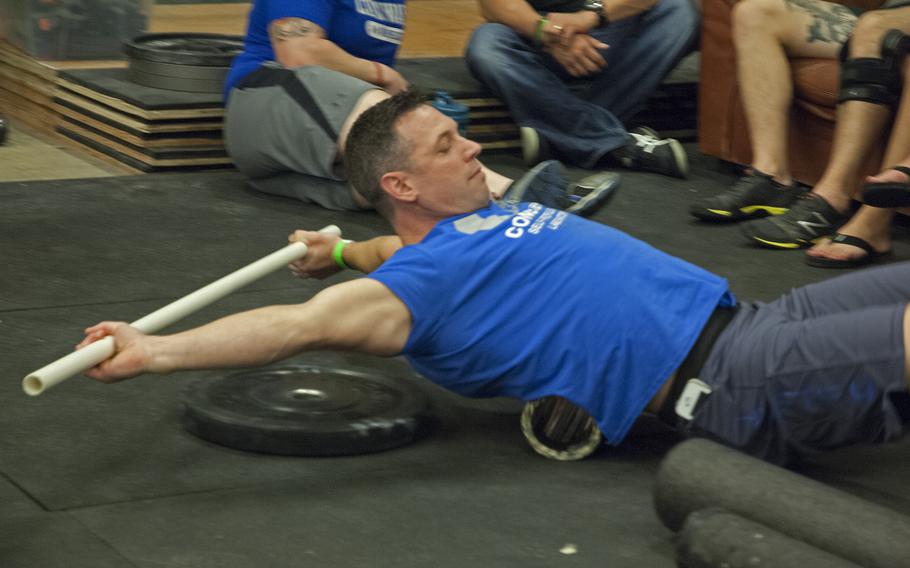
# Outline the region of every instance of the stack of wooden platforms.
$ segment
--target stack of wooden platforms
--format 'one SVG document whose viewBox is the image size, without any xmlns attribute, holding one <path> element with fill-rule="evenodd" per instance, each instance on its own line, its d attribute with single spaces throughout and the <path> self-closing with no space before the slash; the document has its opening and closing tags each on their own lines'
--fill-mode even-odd
<svg viewBox="0 0 910 568">
<path fill-rule="evenodd" d="M 141 171 L 227 167 L 231 165 L 222 141 L 223 106 L 220 94 L 191 93 L 151 88 L 130 82 L 127 69 L 92 69 L 60 72 L 53 107 L 59 118 L 57 130 L 67 137 Z"/>
<path fill-rule="evenodd" d="M 89 66 L 98 67 L 123 66 L 123 62 L 96 61 L 86 62 L 73 62 L 39 61 L 5 41 L 0 40 L 0 110 L 43 132 L 53 132 L 57 123 L 52 100 L 55 92 L 58 69 L 65 67 L 76 68 Z"/>
</svg>

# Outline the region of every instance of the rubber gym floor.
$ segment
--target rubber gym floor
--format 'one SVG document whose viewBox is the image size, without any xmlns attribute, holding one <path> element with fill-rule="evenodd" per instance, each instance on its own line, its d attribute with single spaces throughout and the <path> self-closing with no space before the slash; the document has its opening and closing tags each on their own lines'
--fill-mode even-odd
<svg viewBox="0 0 910 568">
<path fill-rule="evenodd" d="M 299 356 L 290 361 L 347 366 L 406 376 L 430 396 L 438 424 L 427 437 L 409 446 L 370 455 L 328 458 L 291 458 L 240 452 L 201 441 L 180 429 L 177 400 L 182 384 L 207 372 L 145 377 L 108 387 L 77 376 L 33 399 L 21 392 L 21 377 L 72 350 L 84 327 L 102 319 L 133 320 L 280 247 L 293 229 L 338 224 L 349 238 L 364 239 L 387 231 L 385 223 L 374 213 L 339 213 L 251 191 L 235 171 L 0 183 L 0 372 L 0 566 L 11 567 L 355 567 L 673 567 L 673 534 L 659 523 L 650 500 L 653 478 L 661 458 L 675 440 L 657 424 L 644 419 L 627 442 L 579 462 L 552 462 L 531 452 L 517 426 L 520 404 L 507 400 L 468 400 L 445 392 L 410 373 L 404 361 L 322 352 Z M 796 286 L 839 274 L 805 266 L 801 253 L 760 250 L 746 243 L 735 226 L 700 225 L 685 210 L 693 199 L 725 188 L 735 173 L 690 148 L 695 170 L 688 181 L 627 172 L 613 202 L 595 218 L 728 278 L 737 296 L 766 301 Z M 802 473 L 896 510 L 910 514 L 910 442 L 841 451 L 811 460 Z M 270 304 L 302 302 L 333 281 L 301 281 L 280 270 L 168 329 L 181 330 L 239 310 Z M 523 171 L 516 157 L 491 155 L 486 163 L 512 176 Z M 899 228 L 895 257 L 910 259 L 910 242 Z"/>
</svg>

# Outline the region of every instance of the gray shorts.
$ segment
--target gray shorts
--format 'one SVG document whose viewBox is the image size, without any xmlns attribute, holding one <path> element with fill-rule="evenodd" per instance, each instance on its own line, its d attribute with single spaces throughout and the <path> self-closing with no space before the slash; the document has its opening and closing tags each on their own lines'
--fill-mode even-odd
<svg viewBox="0 0 910 568">
<path fill-rule="evenodd" d="M 699 376 L 713 391 L 695 413 L 693 420 L 682 427 L 686 435 L 708 437 L 766 460 L 783 464 L 810 454 L 856 443 L 874 443 L 891 441 L 903 435 L 907 389 L 902 318 L 910 295 L 910 262 L 861 271 L 796 289 L 770 303 L 745 304 L 718 338 Z"/>
<path fill-rule="evenodd" d="M 342 126 L 363 94 L 378 87 L 359 79 L 317 66 L 287 69 L 274 62 L 269 62 L 242 79 L 229 93 L 224 128 L 225 145 L 238 170 L 247 176 L 253 186 L 265 192 L 294 197 L 334 209 L 357 209 L 339 159 L 338 135 Z"/>
</svg>

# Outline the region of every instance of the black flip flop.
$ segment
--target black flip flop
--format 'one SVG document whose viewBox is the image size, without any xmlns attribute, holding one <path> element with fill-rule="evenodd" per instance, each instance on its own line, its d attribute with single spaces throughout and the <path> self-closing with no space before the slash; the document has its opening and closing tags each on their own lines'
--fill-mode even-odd
<svg viewBox="0 0 910 568">
<path fill-rule="evenodd" d="M 910 181 L 906 182 L 890 182 L 870 183 L 864 184 L 863 197 L 864 203 L 874 207 L 889 208 L 910 206 Z M 910 177 L 910 167 L 902 166 L 895 166 L 889 169 L 898 171 Z"/>
<path fill-rule="evenodd" d="M 858 237 L 836 233 L 831 238 L 832 243 L 844 244 L 854 246 L 861 249 L 867 253 L 865 255 L 851 259 L 832 259 L 805 255 L 805 263 L 812 267 L 839 269 L 851 268 L 855 268 L 867 265 L 891 254 L 890 250 L 882 253 L 878 252 L 866 241 Z"/>
</svg>

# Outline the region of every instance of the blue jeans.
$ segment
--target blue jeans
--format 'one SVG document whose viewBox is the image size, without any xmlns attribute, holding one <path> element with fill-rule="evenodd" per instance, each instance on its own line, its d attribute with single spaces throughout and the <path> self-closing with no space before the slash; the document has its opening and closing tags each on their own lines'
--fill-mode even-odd
<svg viewBox="0 0 910 568">
<path fill-rule="evenodd" d="M 660 0 L 651 9 L 637 16 L 610 23 L 606 28 L 592 30 L 589 34 L 611 47 L 603 52 L 608 65 L 588 79 L 586 91 L 579 94 L 568 85 L 574 80 L 555 59 L 505 25 L 494 23 L 483 24 L 474 31 L 467 48 L 466 61 L 473 75 L 503 101 L 518 124 L 534 128 L 549 147 L 564 161 L 585 168 L 592 168 L 610 151 L 623 146 L 629 137 L 621 118 L 639 109 L 653 93 L 663 78 L 689 50 L 696 35 L 699 17 L 690 0 Z"/>
</svg>

